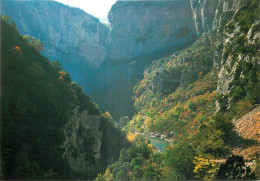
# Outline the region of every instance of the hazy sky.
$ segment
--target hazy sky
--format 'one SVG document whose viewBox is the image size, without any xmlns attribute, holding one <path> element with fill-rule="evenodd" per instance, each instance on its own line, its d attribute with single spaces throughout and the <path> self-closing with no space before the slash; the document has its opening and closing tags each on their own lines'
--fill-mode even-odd
<svg viewBox="0 0 260 181">
<path fill-rule="evenodd" d="M 69 6 L 81 8 L 82 9 L 89 14 L 93 15 L 98 18 L 106 18 L 109 11 L 111 7 L 116 1 L 117 0 L 55 0 Z"/>
</svg>

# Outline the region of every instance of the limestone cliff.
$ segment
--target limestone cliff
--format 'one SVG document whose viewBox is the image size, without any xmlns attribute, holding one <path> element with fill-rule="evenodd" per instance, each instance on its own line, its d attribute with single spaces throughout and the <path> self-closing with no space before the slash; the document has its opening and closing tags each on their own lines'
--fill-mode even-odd
<svg viewBox="0 0 260 181">
<path fill-rule="evenodd" d="M 82 10 L 78 8 L 73 8 L 54 1 L 2 1 L 1 14 L 5 14 L 11 17 L 15 22 L 19 31 L 24 35 L 27 34 L 41 40 L 44 44 L 44 51 L 41 53 L 46 56 L 51 60 L 59 60 L 61 63 L 63 68 L 70 73 L 74 81 L 84 86 L 85 90 L 91 87 L 85 82 L 91 82 L 91 75 L 88 73 L 94 68 L 100 66 L 105 59 L 106 53 L 105 54 L 106 41 L 108 33 L 108 28 L 104 25 L 100 23 L 98 19 L 86 13 Z"/>
<path fill-rule="evenodd" d="M 112 7 L 109 13 L 108 17 L 111 24 L 111 28 L 108 40 L 108 58 L 118 59 L 123 58 L 133 58 L 142 54 L 150 54 L 159 51 L 171 48 L 176 49 L 179 47 L 187 45 L 188 42 L 192 42 L 196 36 L 195 34 L 191 8 L 188 0 L 184 0 L 182 1 L 117 1 Z"/>
<path fill-rule="evenodd" d="M 190 0 L 190 3 L 192 11 L 196 29 L 198 35 L 202 35 L 204 32 L 208 33 L 215 29 L 220 28 L 217 26 L 224 26 L 227 19 L 231 18 L 232 14 L 240 7 L 245 3 L 245 0 L 235 0 L 231 1 L 227 0 L 202 0 L 204 1 L 198 0 Z"/>
<path fill-rule="evenodd" d="M 243 91 L 238 90 L 243 85 L 238 85 L 238 82 L 246 82 L 249 71 L 253 71 L 251 68 L 259 66 L 259 53 L 257 53 L 257 49 L 259 49 L 259 20 L 258 22 L 259 12 L 259 1 L 233 0 L 235 1 L 221 0 L 215 1 L 207 0 L 203 1 L 195 0 L 190 0 L 194 21 L 196 26 L 197 34 L 201 35 L 204 33 L 210 33 L 210 37 L 212 41 L 212 47 L 214 47 L 214 66 L 220 68 L 218 79 L 217 93 L 222 96 L 222 103 L 224 103 L 226 107 L 229 107 L 231 102 L 237 99 L 229 94 L 240 94 L 241 100 L 244 95 Z M 217 112 L 220 108 L 220 104 L 217 101 Z M 255 8 L 258 12 L 253 12 Z M 246 70 L 241 70 L 246 68 Z M 241 89 L 246 89 L 245 87 Z"/>
</svg>

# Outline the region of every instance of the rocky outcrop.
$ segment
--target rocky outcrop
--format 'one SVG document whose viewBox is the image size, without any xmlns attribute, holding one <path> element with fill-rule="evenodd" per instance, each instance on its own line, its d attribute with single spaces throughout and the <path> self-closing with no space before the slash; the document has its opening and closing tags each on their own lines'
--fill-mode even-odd
<svg viewBox="0 0 260 181">
<path fill-rule="evenodd" d="M 250 64 L 254 66 L 259 66 L 259 60 L 260 58 L 258 54 L 250 52 L 250 48 L 254 49 L 255 45 L 259 47 L 260 40 L 259 33 L 260 22 L 258 21 L 254 22 L 249 30 L 245 32 L 241 31 L 241 26 L 237 22 L 236 18 L 230 19 L 229 25 L 234 25 L 233 30 L 231 31 L 224 31 L 223 52 L 221 59 L 221 66 L 219 74 L 219 79 L 217 89 L 218 94 L 225 95 L 229 95 L 231 91 L 235 89 L 235 83 L 239 78 L 242 82 L 247 75 L 249 70 L 240 70 L 243 63 Z M 243 36 L 243 43 L 238 43 Z M 231 98 L 228 99 L 231 101 Z"/>
<path fill-rule="evenodd" d="M 195 0 L 190 0 L 191 7 L 193 14 L 193 16 L 197 33 L 198 35 L 202 35 L 204 31 L 205 32 L 209 32 L 212 30 L 213 22 L 215 16 L 216 8 L 218 4 L 218 1 L 214 0 L 216 1 L 207 0 L 205 1 Z"/>
<path fill-rule="evenodd" d="M 245 0 L 235 0 L 231 1 L 227 0 L 202 0 L 204 1 L 198 0 L 190 0 L 190 3 L 192 11 L 196 29 L 198 35 L 202 35 L 204 33 L 208 33 L 214 30 L 220 26 L 225 26 L 225 22 L 226 20 L 231 18 L 235 11 L 240 7 L 247 1 Z"/>
<path fill-rule="evenodd" d="M 142 1 L 118 1 L 112 6 L 108 17 L 111 24 L 111 29 L 109 34 L 107 54 L 109 59 L 132 58 L 142 54 L 149 54 L 171 48 L 175 49 L 186 45 L 195 39 L 194 22 L 193 23 L 191 8 L 188 0 L 184 0 L 182 1 L 148 1 L 150 2 Z"/>
<path fill-rule="evenodd" d="M 96 116 L 89 115 L 86 110 L 81 114 L 76 110 L 74 110 L 74 113 L 71 119 L 67 124 L 64 129 L 65 137 L 65 141 L 63 146 L 65 150 L 63 156 L 67 161 L 69 165 L 75 172 L 83 174 L 89 173 L 95 173 L 96 164 L 97 164 L 100 158 L 100 152 L 102 136 L 102 132 L 99 131 L 100 117 L 95 115 Z"/>
<path fill-rule="evenodd" d="M 236 148 L 233 150 L 233 154 L 240 155 L 242 155 L 244 158 L 249 160 L 253 158 L 256 158 L 256 154 L 259 153 L 260 149 L 260 134 L 259 130 L 260 124 L 260 106 L 259 106 L 253 110 L 239 119 L 234 121 L 233 123 L 234 125 L 234 131 L 236 131 L 238 135 L 245 139 L 253 140 L 257 142 L 257 143 L 246 148 L 245 149 L 241 148 Z"/>
<path fill-rule="evenodd" d="M 259 22 L 257 21 L 252 22 L 245 16 L 252 16 L 246 11 L 251 11 L 253 10 L 248 10 L 250 1 L 244 0 L 233 0 L 235 1 L 223 0 L 214 1 L 208 0 L 203 1 L 197 0 L 190 0 L 194 20 L 196 29 L 198 35 L 201 35 L 205 33 L 209 33 L 212 44 L 211 46 L 214 47 L 214 59 L 213 57 L 214 66 L 219 68 L 217 91 L 219 95 L 229 96 L 225 107 L 229 108 L 232 97 L 228 94 L 231 94 L 237 86 L 235 85 L 238 80 L 241 82 L 245 81 L 247 71 L 241 71 L 242 66 L 248 65 L 259 66 L 259 57 L 256 52 L 252 53 L 252 51 L 256 49 L 255 46 L 259 46 Z M 217 101 L 217 111 L 220 110 L 220 105 Z M 249 30 L 246 26 L 252 27 Z M 257 4 L 253 5 L 257 7 Z"/>
</svg>

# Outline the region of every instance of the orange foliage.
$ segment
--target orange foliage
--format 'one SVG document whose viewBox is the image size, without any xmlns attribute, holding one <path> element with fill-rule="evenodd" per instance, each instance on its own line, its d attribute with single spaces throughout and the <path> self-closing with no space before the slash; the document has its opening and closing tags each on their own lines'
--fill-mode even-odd
<svg viewBox="0 0 260 181">
<path fill-rule="evenodd" d="M 196 121 L 196 119 L 194 119 L 192 123 L 192 127 L 195 125 Z"/>
<path fill-rule="evenodd" d="M 141 95 L 140 100 L 141 102 L 143 99 Z"/>
<path fill-rule="evenodd" d="M 200 111 L 198 114 L 198 116 L 202 115 L 203 111 Z"/>
<path fill-rule="evenodd" d="M 59 74 L 60 75 L 59 78 L 60 80 L 64 80 L 64 78 L 65 72 L 60 71 Z"/>
<path fill-rule="evenodd" d="M 146 84 L 143 79 L 141 82 L 142 87 L 146 86 Z"/>
<path fill-rule="evenodd" d="M 13 46 L 12 48 L 15 50 L 20 51 L 21 50 L 19 46 Z"/>
</svg>

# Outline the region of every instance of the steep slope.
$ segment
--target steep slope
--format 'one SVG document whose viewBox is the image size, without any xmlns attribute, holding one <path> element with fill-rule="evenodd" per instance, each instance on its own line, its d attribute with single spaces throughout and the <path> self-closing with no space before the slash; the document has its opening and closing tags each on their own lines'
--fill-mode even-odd
<svg viewBox="0 0 260 181">
<path fill-rule="evenodd" d="M 107 117 L 101 113 L 94 103 L 90 101 L 90 97 L 84 94 L 82 90 L 78 85 L 71 81 L 70 75 L 60 67 L 58 62 L 49 62 L 49 60 L 41 55 L 32 47 L 28 43 L 18 32 L 14 23 L 9 21 L 7 17 L 2 17 L 1 24 L 1 136 L 1 179 L 91 179 L 95 177 L 98 172 L 102 172 L 106 165 L 117 160 L 120 149 L 128 145 L 124 135 Z"/>
<path fill-rule="evenodd" d="M 184 139 L 190 139 L 194 146 L 198 144 L 203 154 L 210 154 L 216 156 L 227 156 L 228 154 L 225 149 L 220 152 L 224 145 L 231 151 L 241 146 L 244 135 L 237 136 L 231 128 L 238 126 L 237 123 L 233 124 L 231 120 L 236 120 L 252 110 L 256 104 L 259 104 L 259 48 L 260 44 L 259 39 L 259 1 L 256 0 L 235 6 L 239 9 L 230 9 L 228 18 L 224 13 L 219 16 L 225 17 L 216 28 L 205 29 L 205 32 L 211 31 L 198 39 L 191 47 L 174 53 L 170 56 L 162 58 L 156 61 L 145 70 L 144 79 L 138 83 L 134 89 L 135 97 L 135 101 L 134 105 L 136 114 L 127 127 L 128 130 L 148 133 L 153 132 L 160 134 L 167 135 L 168 139 L 175 144 Z M 248 144 L 245 148 L 258 144 L 253 140 L 245 140 Z M 254 131 L 254 135 L 246 139 L 256 138 L 258 133 Z M 243 125 L 239 130 L 247 129 L 247 125 Z M 205 144 L 205 135 L 208 138 L 206 146 Z M 207 134 L 207 130 L 211 132 L 211 136 Z M 222 24 L 224 20 L 228 24 Z M 252 155 L 255 154 L 256 148 Z"/>
<path fill-rule="evenodd" d="M 135 95 L 135 102 L 134 106 L 137 114 L 130 123 L 131 129 L 141 132 L 145 131 L 146 133 L 153 131 L 163 134 L 170 133 L 172 138 L 185 137 L 197 132 L 200 126 L 209 121 L 214 112 L 216 87 L 217 81 L 217 73 L 215 69 L 211 71 L 213 64 L 212 60 L 213 54 L 211 50 L 207 48 L 208 42 L 208 38 L 204 37 L 198 40 L 195 44 L 188 48 L 172 54 L 172 55 L 156 61 L 147 69 L 146 68 L 144 79 L 136 85 L 134 89 Z"/>
<path fill-rule="evenodd" d="M 28 34 L 41 40 L 44 44 L 44 50 L 42 54 L 52 60 L 57 60 L 61 61 L 62 67 L 71 74 L 73 80 L 83 86 L 85 91 L 90 92 L 97 83 L 94 79 L 93 74 L 94 69 L 100 66 L 105 59 L 106 55 L 106 42 L 109 30 L 106 26 L 100 23 L 98 19 L 86 13 L 82 10 L 78 8 L 73 8 L 54 1 L 20 1 L 3 1 L 1 4 L 1 11 L 2 15 L 8 15 L 16 22 L 18 30 L 24 35 Z"/>
</svg>

